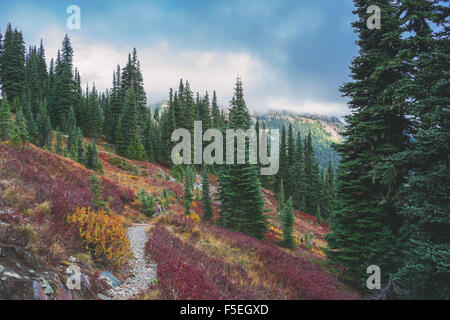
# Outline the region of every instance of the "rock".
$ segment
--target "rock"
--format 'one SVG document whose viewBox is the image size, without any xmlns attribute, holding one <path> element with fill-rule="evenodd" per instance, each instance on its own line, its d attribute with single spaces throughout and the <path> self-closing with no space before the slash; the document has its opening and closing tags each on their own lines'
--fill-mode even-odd
<svg viewBox="0 0 450 320">
<path fill-rule="evenodd" d="M 0 267 L 0 273 L 2 273 L 5 269 L 1 264 Z"/>
<path fill-rule="evenodd" d="M 45 293 L 45 294 L 49 295 L 53 295 L 55 293 L 53 289 L 46 279 L 42 277 L 38 278 L 38 280 L 40 284 L 42 289 Z"/>
<path fill-rule="evenodd" d="M 43 290 L 39 282 L 35 280 L 33 282 L 33 290 L 34 294 L 33 296 L 34 300 L 48 300 L 48 298 L 44 291 Z"/>
<path fill-rule="evenodd" d="M 58 295 L 56 299 L 57 300 L 72 300 L 72 295 L 71 297 L 70 291 L 67 290 L 61 283 L 62 282 L 58 282 Z"/>
<path fill-rule="evenodd" d="M 102 300 L 112 300 L 112 298 L 106 296 L 100 293 L 98 293 L 98 298 Z"/>
<path fill-rule="evenodd" d="M 19 268 L 21 268 L 21 265 L 18 263 L 16 263 L 16 266 Z"/>
<path fill-rule="evenodd" d="M 35 274 L 35 270 L 31 269 L 30 268 L 29 273 L 34 274 Z"/>
<path fill-rule="evenodd" d="M 52 286 L 48 284 L 45 286 L 43 286 L 43 289 L 46 295 L 53 295 L 55 293 L 52 287 L 50 287 Z"/>
<path fill-rule="evenodd" d="M 5 281 L 6 281 L 7 277 L 3 276 L 4 277 L 0 278 L 0 280 Z"/>
<path fill-rule="evenodd" d="M 80 275 L 81 281 L 82 286 L 88 287 L 86 288 L 89 290 L 91 289 L 91 285 L 90 282 L 89 277 L 84 274 L 82 274 Z"/>
<path fill-rule="evenodd" d="M 16 273 L 12 271 L 7 271 L 3 273 L 3 276 L 17 279 L 22 279 L 22 277 Z"/>
<path fill-rule="evenodd" d="M 69 261 L 73 263 L 77 262 L 76 261 L 76 258 L 72 256 L 70 256 Z"/>
<path fill-rule="evenodd" d="M 105 271 L 101 273 L 100 278 L 104 279 L 112 289 L 113 288 L 120 286 L 121 284 L 120 280 L 119 280 L 109 271 Z"/>
</svg>

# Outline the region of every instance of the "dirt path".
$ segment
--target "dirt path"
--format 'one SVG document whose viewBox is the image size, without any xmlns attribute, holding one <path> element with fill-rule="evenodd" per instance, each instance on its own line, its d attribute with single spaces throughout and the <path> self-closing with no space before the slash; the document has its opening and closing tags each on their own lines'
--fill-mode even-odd
<svg viewBox="0 0 450 320">
<path fill-rule="evenodd" d="M 128 230 L 128 235 L 130 240 L 130 244 L 134 254 L 135 258 L 131 263 L 131 270 L 132 276 L 126 280 L 118 287 L 109 290 L 107 294 L 115 300 L 128 300 L 132 298 L 136 295 L 148 289 L 148 287 L 156 277 L 156 264 L 148 262 L 145 256 L 145 246 L 147 239 L 146 230 L 151 226 L 146 224 L 133 224 Z"/>
</svg>

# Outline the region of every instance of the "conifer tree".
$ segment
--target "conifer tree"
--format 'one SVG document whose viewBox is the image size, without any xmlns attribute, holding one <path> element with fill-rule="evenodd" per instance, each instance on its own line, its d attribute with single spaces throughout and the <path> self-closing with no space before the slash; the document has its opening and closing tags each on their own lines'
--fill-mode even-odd
<svg viewBox="0 0 450 320">
<path fill-rule="evenodd" d="M 208 166 L 204 165 L 202 172 L 202 194 L 203 216 L 203 220 L 205 221 L 209 221 L 213 218 L 212 202 L 210 194 L 209 173 Z"/>
<path fill-rule="evenodd" d="M 219 178 L 219 186 L 220 190 L 219 195 L 221 202 L 220 220 L 223 226 L 233 231 L 239 231 L 259 239 L 263 238 L 267 230 L 267 225 L 266 218 L 263 212 L 264 202 L 260 188 L 257 167 L 253 165 L 248 164 L 248 152 L 246 158 L 246 164 L 227 165 L 222 168 Z M 245 131 L 249 129 L 251 125 L 250 115 L 245 102 L 243 92 L 243 87 L 241 79 L 237 79 L 234 96 L 231 102 L 231 107 L 229 115 L 229 129 L 241 129 Z M 231 143 L 234 146 L 235 141 L 227 141 L 227 144 Z"/>
<path fill-rule="evenodd" d="M 405 247 L 406 255 L 401 267 L 393 278 L 400 281 L 402 288 L 409 290 L 409 299 L 450 299 L 450 288 L 444 284 L 450 283 L 450 239 L 448 235 L 450 227 L 450 198 L 448 190 L 450 183 L 449 157 L 450 125 L 450 113 L 447 105 L 450 100 L 449 86 L 450 82 L 448 71 L 450 67 L 448 56 L 450 48 L 450 29 L 448 23 L 448 9 L 441 2 L 423 1 L 399 1 L 399 15 L 403 16 L 403 27 L 408 36 L 405 40 L 405 61 L 410 72 L 405 85 L 398 90 L 405 95 L 405 100 L 409 102 L 408 113 L 414 115 L 413 128 L 413 142 L 410 150 L 398 154 L 389 159 L 394 172 L 405 167 L 409 170 L 409 178 L 397 194 L 401 196 L 400 213 L 405 220 L 401 233 L 406 240 Z M 436 24 L 433 29 L 431 23 Z"/>
<path fill-rule="evenodd" d="M 137 133 L 134 136 L 134 137 L 127 153 L 128 154 L 128 158 L 132 160 L 145 161 L 146 159 L 146 154 L 144 146 L 143 146 L 139 137 Z"/>
<path fill-rule="evenodd" d="M 72 113 L 75 102 L 75 84 L 73 76 L 73 50 L 68 35 L 66 35 L 63 41 L 61 54 L 59 55 L 57 60 L 56 71 L 54 95 L 55 103 L 54 108 L 55 127 L 60 126 L 64 133 L 68 133 L 72 129 L 69 124 L 73 120 L 68 118 L 72 107 Z"/>
<path fill-rule="evenodd" d="M 42 147 L 46 146 L 49 147 L 50 139 L 51 127 L 50 120 L 47 114 L 47 109 L 45 104 L 44 103 L 40 103 L 39 105 L 39 109 L 37 121 L 37 134 L 38 132 L 37 142 L 38 146 Z"/>
<path fill-rule="evenodd" d="M 213 127 L 218 129 L 220 128 L 222 124 L 221 121 L 221 117 L 220 110 L 218 104 L 217 98 L 216 91 L 214 91 L 213 95 L 211 111 L 213 124 Z"/>
<path fill-rule="evenodd" d="M 188 165 L 185 170 L 185 177 L 184 196 L 185 214 L 190 216 L 191 212 L 191 207 L 193 199 L 193 190 L 194 178 L 194 174 L 192 166 Z"/>
<path fill-rule="evenodd" d="M 106 205 L 106 203 L 103 198 L 102 195 L 102 188 L 101 181 L 93 174 L 91 174 L 89 179 L 90 181 L 90 189 L 92 197 L 92 207 L 95 209 L 105 209 Z"/>
<path fill-rule="evenodd" d="M 63 137 L 62 133 L 58 130 L 57 129 L 56 140 L 55 150 L 56 154 L 61 155 L 62 155 L 63 149 L 62 143 L 63 139 Z"/>
<path fill-rule="evenodd" d="M 83 134 L 80 128 L 77 128 L 76 135 L 76 143 L 77 153 L 76 157 L 78 162 L 83 164 L 84 163 L 85 163 L 84 149 L 83 144 Z M 94 154 L 96 151 L 97 150 L 94 150 Z M 95 145 L 95 140 L 94 142 L 94 147 Z"/>
<path fill-rule="evenodd" d="M 351 68 L 353 81 L 345 84 L 341 89 L 345 96 L 350 98 L 349 106 L 353 111 L 346 119 L 347 125 L 343 134 L 345 138 L 344 142 L 336 147 L 341 157 L 338 175 L 335 209 L 332 214 L 331 225 L 332 233 L 327 235 L 328 245 L 327 255 L 333 262 L 338 263 L 345 268 L 344 276 L 365 286 L 367 277 L 366 270 L 369 265 L 378 265 L 382 271 L 382 282 L 387 282 L 388 275 L 397 269 L 401 258 L 400 247 L 397 242 L 400 238 L 399 227 L 402 223 L 393 203 L 393 197 L 398 186 L 402 184 L 402 172 L 394 174 L 388 182 L 384 173 L 388 172 L 384 158 L 404 150 L 408 144 L 408 139 L 404 134 L 409 126 L 404 114 L 403 102 L 395 99 L 394 94 L 396 87 L 403 76 L 398 55 L 401 45 L 399 19 L 390 0 L 376 1 L 381 10 L 382 29 L 368 29 L 366 23 L 370 16 L 367 12 L 368 1 L 355 0 L 357 19 L 353 26 L 359 37 L 357 43 L 360 48 L 359 55 L 354 60 Z"/>
<path fill-rule="evenodd" d="M 22 32 L 17 31 L 17 29 L 13 30 L 11 24 L 8 24 L 4 37 L 0 68 L 0 75 L 2 86 L 2 90 L 4 97 L 6 97 L 11 104 L 17 96 L 20 98 L 24 87 L 25 79 L 25 49 Z"/>
<path fill-rule="evenodd" d="M 27 125 L 26 126 L 25 118 L 21 110 L 20 110 L 16 112 L 15 127 L 16 132 L 15 132 L 17 140 L 20 144 L 25 143 L 29 140 L 28 134 Z"/>
<path fill-rule="evenodd" d="M 294 208 L 300 209 L 304 211 L 306 209 L 303 205 L 303 200 L 305 197 L 305 190 L 306 192 L 305 183 L 305 173 L 304 154 L 303 141 L 299 132 L 297 135 L 297 144 L 295 156 L 294 161 L 294 165 L 289 169 L 289 173 L 291 186 L 290 187 L 292 191 L 293 203 Z"/>
<path fill-rule="evenodd" d="M 281 223 L 283 235 L 283 238 L 282 245 L 288 248 L 293 248 L 295 245 L 295 238 L 293 237 L 294 219 L 293 206 L 292 201 L 292 197 L 290 197 L 286 206 L 285 206 L 283 211 L 281 215 Z"/>
<path fill-rule="evenodd" d="M 279 158 L 279 169 L 276 180 L 274 191 L 279 192 L 279 191 L 281 187 L 281 180 L 286 181 L 288 169 L 287 148 L 286 132 L 286 128 L 283 124 L 280 143 Z"/>
<path fill-rule="evenodd" d="M 8 101 L 6 97 L 4 97 L 1 102 L 0 107 L 0 140 L 3 141 L 7 140 L 10 132 L 11 120 L 11 116 L 10 107 Z"/>
</svg>

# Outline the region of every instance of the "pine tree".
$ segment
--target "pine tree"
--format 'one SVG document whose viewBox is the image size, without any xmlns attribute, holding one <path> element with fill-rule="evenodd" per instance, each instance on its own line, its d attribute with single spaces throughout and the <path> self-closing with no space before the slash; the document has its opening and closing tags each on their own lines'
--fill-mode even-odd
<svg viewBox="0 0 450 320">
<path fill-rule="evenodd" d="M 22 33 L 16 30 L 18 29 L 13 30 L 11 24 L 8 24 L 4 37 L 2 54 L 1 58 L 0 73 L 3 95 L 7 97 L 8 100 L 11 104 L 15 98 L 21 96 L 24 87 L 25 79 L 25 48 Z"/>
<path fill-rule="evenodd" d="M 92 197 L 92 207 L 95 209 L 105 209 L 106 205 L 106 203 L 103 199 L 102 194 L 102 188 L 101 181 L 93 174 L 91 174 L 89 179 L 90 181 L 90 189 Z"/>
<path fill-rule="evenodd" d="M 248 164 L 248 152 L 246 158 L 246 164 L 227 165 L 223 167 L 219 176 L 219 195 L 221 202 L 220 221 L 223 226 L 233 231 L 238 231 L 260 239 L 264 238 L 267 228 L 266 218 L 264 214 L 264 202 L 260 188 L 257 167 L 253 165 Z M 234 96 L 231 102 L 231 107 L 229 115 L 229 129 L 236 129 L 248 130 L 251 126 L 250 115 L 244 99 L 242 81 L 237 79 Z M 228 144 L 236 142 L 227 141 Z"/>
<path fill-rule="evenodd" d="M 51 128 L 50 120 L 47 114 L 47 109 L 45 104 L 44 103 L 40 103 L 39 105 L 39 109 L 37 121 L 37 134 L 38 132 L 37 142 L 38 146 L 42 147 L 46 146 L 49 147 Z"/>
<path fill-rule="evenodd" d="M 193 194 L 194 174 L 192 166 L 188 165 L 185 170 L 185 184 L 184 188 L 185 214 L 190 216 L 191 212 L 191 207 L 193 199 Z"/>
<path fill-rule="evenodd" d="M 71 108 L 73 109 L 75 102 L 75 84 L 73 76 L 73 50 L 68 35 L 66 35 L 63 41 L 61 54 L 59 55 L 57 60 L 54 95 L 54 109 L 55 127 L 60 126 L 64 133 L 68 133 L 71 129 L 68 124 L 68 119 Z"/>
<path fill-rule="evenodd" d="M 209 221 L 212 219 L 213 215 L 212 202 L 210 194 L 209 173 L 208 166 L 204 165 L 202 172 L 202 194 L 203 216 L 203 220 L 205 221 Z"/>
<path fill-rule="evenodd" d="M 61 155 L 62 155 L 63 149 L 63 144 L 62 146 L 63 141 L 63 137 L 62 133 L 58 130 L 56 136 L 56 141 L 55 150 L 56 154 Z"/>
<path fill-rule="evenodd" d="M 292 197 L 290 197 L 286 206 L 285 206 L 283 211 L 281 215 L 281 223 L 283 235 L 283 238 L 282 245 L 288 248 L 293 248 L 295 245 L 295 238 L 293 237 L 294 219 Z"/>
<path fill-rule="evenodd" d="M 8 101 L 6 97 L 4 97 L 1 102 L 0 107 L 0 141 L 3 141 L 7 140 L 10 132 L 11 120 L 11 116 L 10 107 Z"/>
<path fill-rule="evenodd" d="M 127 153 L 129 159 L 133 160 L 144 161 L 146 160 L 146 152 L 144 146 L 143 146 L 137 132 L 134 136 L 134 137 Z"/>
<path fill-rule="evenodd" d="M 401 213 L 405 220 L 401 233 L 406 240 L 406 255 L 401 267 L 394 278 L 400 281 L 402 287 L 409 290 L 409 297 L 415 299 L 450 299 L 450 288 L 444 284 L 450 283 L 450 239 L 448 231 L 450 227 L 450 198 L 448 190 L 450 183 L 449 157 L 450 125 L 450 114 L 448 108 L 450 79 L 448 73 L 450 66 L 448 55 L 450 48 L 450 29 L 444 17 L 448 16 L 448 9 L 438 2 L 426 1 L 399 1 L 399 14 L 403 16 L 403 27 L 408 36 L 405 40 L 404 60 L 410 72 L 405 85 L 400 92 L 405 94 L 405 100 L 409 102 L 408 110 L 414 117 L 413 143 L 410 150 L 397 154 L 391 158 L 395 171 L 405 167 L 409 169 L 409 177 L 398 194 L 401 198 L 400 207 Z M 434 22 L 437 26 L 435 32 L 428 21 Z"/>
<path fill-rule="evenodd" d="M 387 282 L 386 277 L 398 267 L 401 255 L 397 241 L 400 237 L 399 228 L 402 222 L 395 208 L 392 198 L 396 190 L 403 182 L 401 172 L 388 177 L 383 175 L 389 171 L 384 160 L 389 156 L 407 148 L 408 140 L 404 133 L 409 126 L 404 114 L 403 102 L 395 99 L 394 95 L 396 87 L 403 76 L 398 55 L 401 45 L 399 20 L 391 1 L 385 0 L 376 2 L 381 10 L 382 29 L 369 30 L 365 24 L 370 16 L 367 12 L 368 1 L 355 0 L 357 21 L 352 24 L 359 37 L 357 43 L 360 47 L 359 56 L 354 59 L 351 69 L 353 81 L 345 84 L 341 89 L 345 96 L 350 98 L 349 106 L 353 111 L 346 119 L 347 125 L 343 134 L 345 141 L 336 147 L 341 157 L 338 175 L 335 209 L 332 214 L 331 225 L 332 233 L 327 235 L 328 245 L 327 255 L 333 262 L 338 263 L 345 268 L 344 276 L 354 281 L 359 281 L 365 287 L 367 277 L 366 270 L 369 265 L 378 265 L 382 271 L 382 282 Z"/>
<path fill-rule="evenodd" d="M 213 95 L 211 111 L 213 124 L 213 127 L 219 129 L 222 125 L 220 111 L 218 104 L 217 98 L 216 91 L 214 91 Z"/>
<path fill-rule="evenodd" d="M 80 128 L 77 128 L 76 135 L 76 146 L 77 152 L 76 157 L 78 162 L 83 164 L 84 163 L 85 163 L 84 149 L 83 144 L 83 134 Z M 96 154 L 96 150 L 94 150 L 94 154 Z M 94 142 L 94 147 L 95 145 L 95 140 Z"/>
<path fill-rule="evenodd" d="M 291 190 L 293 190 L 293 207 L 299 209 L 306 210 L 302 202 L 305 197 L 305 189 L 306 191 L 305 182 L 305 174 L 304 153 L 303 142 L 300 133 L 297 133 L 297 144 L 295 156 L 294 160 L 294 164 L 289 170 L 289 181 L 291 184 Z"/>
<path fill-rule="evenodd" d="M 118 134 L 116 137 L 117 150 L 120 156 L 129 157 L 128 153 L 130 150 L 129 146 L 133 143 L 136 134 L 138 134 L 138 127 L 137 104 L 137 99 L 136 94 L 133 88 L 131 88 L 126 92 L 125 102 L 125 106 L 123 110 L 119 121 Z"/>
<path fill-rule="evenodd" d="M 26 126 L 25 118 L 21 110 L 20 109 L 17 113 L 16 111 L 15 128 L 16 132 L 15 133 L 17 136 L 17 140 L 20 144 L 25 143 L 29 140 L 28 134 L 27 125 Z"/>
</svg>

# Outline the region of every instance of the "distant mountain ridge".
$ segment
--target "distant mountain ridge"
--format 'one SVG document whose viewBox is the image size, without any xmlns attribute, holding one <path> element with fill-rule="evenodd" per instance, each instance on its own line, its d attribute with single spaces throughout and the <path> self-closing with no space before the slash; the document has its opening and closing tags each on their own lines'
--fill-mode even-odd
<svg viewBox="0 0 450 320">
<path fill-rule="evenodd" d="M 345 124 L 336 117 L 330 116 L 282 111 L 269 111 L 265 113 L 257 113 L 254 117 L 254 121 L 258 120 L 265 122 L 268 129 L 282 129 L 283 124 L 288 129 L 290 123 L 292 123 L 294 131 L 295 139 L 299 131 L 303 140 L 306 136 L 311 130 L 313 146 L 318 159 L 320 168 L 327 169 L 330 157 L 335 168 L 339 161 L 339 156 L 332 147 L 332 143 L 338 143 L 342 141 L 341 133 L 344 129 Z"/>
</svg>

